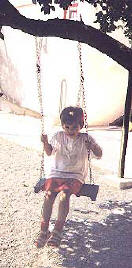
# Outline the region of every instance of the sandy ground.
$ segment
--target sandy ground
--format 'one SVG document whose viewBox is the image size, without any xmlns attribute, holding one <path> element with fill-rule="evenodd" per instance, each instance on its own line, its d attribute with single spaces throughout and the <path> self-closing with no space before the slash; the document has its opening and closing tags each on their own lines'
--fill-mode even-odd
<svg viewBox="0 0 132 268">
<path fill-rule="evenodd" d="M 70 268 L 116 267 L 115 268 L 121 267 L 132 268 L 132 230 L 131 226 L 132 220 L 132 189 L 121 190 L 107 181 L 107 175 L 113 176 L 117 177 L 120 148 L 121 131 L 119 129 L 113 130 L 101 130 L 91 131 L 91 133 L 98 141 L 101 145 L 104 152 L 102 160 L 93 160 L 93 172 L 97 182 L 100 186 L 98 197 L 96 202 L 92 202 L 89 198 L 85 197 L 78 198 L 74 196 L 71 197 L 71 208 L 64 230 L 64 234 L 62 243 L 59 249 L 54 249 L 46 247 L 39 250 L 34 246 L 34 241 L 38 234 L 40 226 L 40 220 L 41 208 L 43 201 L 43 193 L 34 194 L 33 187 L 39 177 L 41 157 L 40 128 L 38 121 L 32 121 L 27 118 L 12 116 L 9 117 L 1 114 L 0 121 L 1 128 L 0 139 L 0 182 L 1 186 L 0 191 L 0 215 L 1 235 L 0 242 L 1 246 L 0 265 L 1 268 L 55 268 L 59 267 Z M 130 136 L 129 152 L 127 155 L 127 171 L 130 177 L 131 138 Z M 57 199 L 54 206 L 50 229 L 52 229 L 54 223 L 58 203 Z"/>
</svg>

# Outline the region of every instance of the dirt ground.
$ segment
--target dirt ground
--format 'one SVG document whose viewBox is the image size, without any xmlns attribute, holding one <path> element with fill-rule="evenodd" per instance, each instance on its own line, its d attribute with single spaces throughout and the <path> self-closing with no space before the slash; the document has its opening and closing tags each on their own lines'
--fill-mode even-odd
<svg viewBox="0 0 132 268">
<path fill-rule="evenodd" d="M 107 183 L 104 176 L 107 172 L 107 162 L 103 170 L 103 163 L 99 166 L 95 165 L 93 168 L 96 181 L 100 186 L 98 197 L 96 202 L 92 202 L 89 198 L 71 196 L 71 208 L 64 230 L 63 240 L 59 249 L 54 249 L 46 247 L 38 250 L 34 245 L 34 241 L 38 234 L 40 227 L 40 222 L 41 208 L 43 201 L 43 193 L 35 194 L 33 188 L 39 177 L 40 169 L 41 155 L 40 151 L 32 148 L 27 148 L 13 141 L 9 141 L 6 137 L 0 137 L 0 203 L 0 221 L 1 229 L 0 246 L 1 244 L 0 265 L 1 268 L 55 268 L 59 267 L 70 268 L 92 268 L 96 267 L 109 268 L 116 268 L 120 267 L 132 268 L 132 230 L 131 226 L 132 220 L 132 189 L 122 190 L 112 185 Z M 54 223 L 58 203 L 57 199 L 54 206 L 50 229 L 52 229 Z M 111 174 L 113 174 L 112 167 Z"/>
</svg>

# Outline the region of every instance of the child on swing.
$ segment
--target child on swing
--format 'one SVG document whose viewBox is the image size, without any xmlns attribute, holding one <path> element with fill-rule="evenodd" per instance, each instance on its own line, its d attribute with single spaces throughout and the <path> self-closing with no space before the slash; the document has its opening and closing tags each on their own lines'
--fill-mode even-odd
<svg viewBox="0 0 132 268">
<path fill-rule="evenodd" d="M 42 135 L 41 139 L 44 145 L 44 148 L 47 155 L 52 157 L 52 165 L 50 168 L 49 174 L 47 174 L 46 182 L 44 183 L 43 190 L 46 191 L 43 205 L 42 212 L 41 230 L 38 238 L 35 245 L 39 248 L 47 244 L 48 246 L 59 247 L 62 237 L 62 233 L 63 229 L 69 210 L 70 195 L 79 193 L 79 192 L 86 179 L 88 171 L 88 147 L 96 157 L 101 158 L 102 154 L 102 150 L 92 137 L 85 133 L 80 133 L 80 131 L 83 127 L 84 123 L 84 117 L 83 110 L 78 107 L 66 107 L 61 113 L 60 118 L 63 131 L 57 132 L 52 138 L 49 143 L 47 135 Z M 51 234 L 49 231 L 49 223 L 51 216 L 53 204 L 58 193 L 60 193 L 60 197 L 57 218 L 54 228 Z"/>
</svg>

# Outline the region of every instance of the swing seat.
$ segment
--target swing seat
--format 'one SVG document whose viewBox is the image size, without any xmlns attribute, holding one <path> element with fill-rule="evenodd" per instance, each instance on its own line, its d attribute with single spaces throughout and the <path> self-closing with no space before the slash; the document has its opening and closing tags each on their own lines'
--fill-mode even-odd
<svg viewBox="0 0 132 268">
<path fill-rule="evenodd" d="M 39 180 L 34 187 L 34 191 L 35 193 L 39 193 L 43 188 L 43 186 L 45 182 L 46 179 L 44 178 L 40 178 Z"/>
<path fill-rule="evenodd" d="M 83 184 L 83 187 L 82 185 L 80 192 L 75 196 L 79 197 L 82 196 L 91 197 L 89 198 L 93 201 L 96 201 L 97 196 L 99 189 L 99 185 L 91 184 Z"/>
</svg>

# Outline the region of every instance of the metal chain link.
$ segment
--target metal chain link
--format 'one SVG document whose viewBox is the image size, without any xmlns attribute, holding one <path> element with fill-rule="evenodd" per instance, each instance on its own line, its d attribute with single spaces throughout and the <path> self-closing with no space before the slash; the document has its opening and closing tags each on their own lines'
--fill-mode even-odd
<svg viewBox="0 0 132 268">
<path fill-rule="evenodd" d="M 43 102 L 43 98 L 41 86 L 41 63 L 40 59 L 41 55 L 41 51 L 43 42 L 43 38 L 41 38 L 35 37 L 36 54 L 36 70 L 37 80 L 37 84 L 38 96 L 40 105 L 41 121 L 41 136 L 44 132 L 44 119 Z M 40 174 L 40 178 L 43 178 L 45 176 L 44 167 L 44 145 L 43 147 L 41 161 Z"/>
<path fill-rule="evenodd" d="M 79 56 L 80 72 L 80 87 L 78 92 L 77 101 L 77 106 L 80 107 L 82 101 L 82 107 L 84 115 L 84 126 L 86 130 L 87 135 L 88 133 L 88 127 L 87 116 L 86 107 L 87 109 L 86 104 L 86 99 L 84 83 L 84 75 L 82 63 L 82 49 L 81 44 L 82 43 L 78 42 L 78 47 L 77 45 Z M 89 171 L 90 183 L 93 184 L 94 184 L 94 179 L 92 175 L 91 161 L 90 154 L 90 150 L 88 147 L 88 155 Z"/>
</svg>

